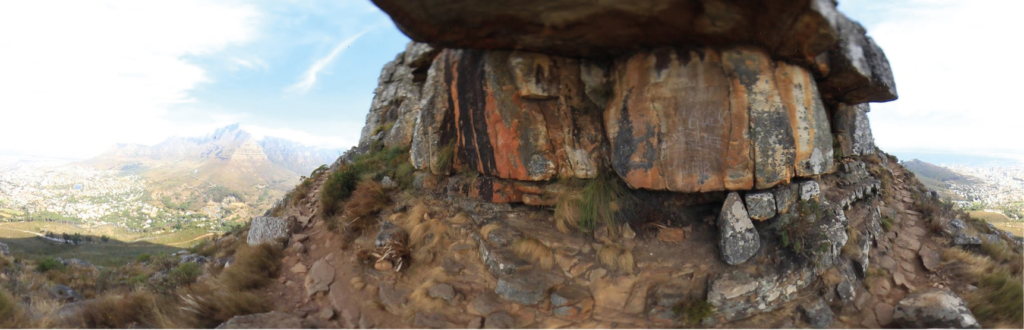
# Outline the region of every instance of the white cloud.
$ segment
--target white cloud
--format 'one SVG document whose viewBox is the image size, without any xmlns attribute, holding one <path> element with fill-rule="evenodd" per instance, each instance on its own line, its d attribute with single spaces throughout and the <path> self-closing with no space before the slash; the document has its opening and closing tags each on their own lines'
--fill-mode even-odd
<svg viewBox="0 0 1024 330">
<path fill-rule="evenodd" d="M 309 91 L 317 81 L 317 75 L 340 54 L 353 43 L 370 30 L 363 31 L 344 40 L 340 43 L 326 56 L 315 61 L 303 74 L 301 80 L 290 86 L 285 89 L 286 92 L 293 92 L 303 94 Z"/>
<path fill-rule="evenodd" d="M 866 11 L 863 16 L 872 22 L 865 27 L 884 50 L 892 66 L 900 98 L 894 102 L 872 104 L 871 120 L 877 142 L 884 150 L 926 150 L 976 154 L 1024 155 L 1020 126 L 1024 119 L 1024 107 L 1019 100 L 1020 77 L 1024 77 L 1024 66 L 1018 65 L 1017 59 L 1024 49 L 1016 32 L 1020 31 L 1018 13 L 1024 10 L 1024 1 L 962 1 L 958 2 L 939 0 L 875 3 L 850 0 L 842 2 L 842 10 L 855 14 L 857 9 L 870 8 L 883 11 Z"/>
<path fill-rule="evenodd" d="M 115 141 L 131 136 L 137 142 L 153 143 L 175 134 L 176 127 L 161 119 L 172 105 L 193 102 L 188 93 L 198 85 L 211 80 L 203 70 L 183 58 L 213 54 L 230 45 L 251 41 L 255 36 L 255 25 L 260 13 L 250 6 L 211 1 L 188 0 L 162 1 L 71 1 L 0 1 L 0 123 L 0 150 L 50 155 L 85 157 L 98 153 Z"/>
</svg>

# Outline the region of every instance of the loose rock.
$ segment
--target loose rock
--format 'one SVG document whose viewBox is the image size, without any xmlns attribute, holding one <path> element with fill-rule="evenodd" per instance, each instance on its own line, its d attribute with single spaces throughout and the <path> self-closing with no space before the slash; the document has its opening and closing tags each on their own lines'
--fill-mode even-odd
<svg viewBox="0 0 1024 330">
<path fill-rule="evenodd" d="M 751 219 L 763 221 L 776 215 L 776 202 L 773 193 L 769 191 L 762 191 L 758 192 L 748 192 L 745 196 L 746 207 Z"/>
<path fill-rule="evenodd" d="M 724 262 L 731 265 L 737 265 L 750 259 L 760 249 L 760 239 L 737 192 L 731 192 L 727 196 L 718 220 L 720 252 Z"/>
<path fill-rule="evenodd" d="M 264 216 L 256 217 L 250 222 L 250 229 L 248 233 L 247 242 L 249 246 L 256 246 L 265 243 L 275 243 L 277 239 L 288 237 L 288 223 L 286 220 L 274 217 Z"/>
<path fill-rule="evenodd" d="M 893 315 L 893 320 L 902 327 L 911 328 L 951 328 L 966 329 L 981 328 L 977 321 L 962 299 L 951 292 L 941 289 L 925 289 L 908 296 L 899 302 L 895 308 Z"/>
</svg>

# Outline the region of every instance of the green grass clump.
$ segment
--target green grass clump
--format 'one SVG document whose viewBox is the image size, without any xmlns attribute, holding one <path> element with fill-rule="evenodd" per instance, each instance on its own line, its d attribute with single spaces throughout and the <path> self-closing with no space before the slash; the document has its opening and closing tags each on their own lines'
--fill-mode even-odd
<svg viewBox="0 0 1024 330">
<path fill-rule="evenodd" d="M 683 301 L 677 304 L 673 308 L 673 312 L 675 312 L 677 316 L 681 317 L 686 324 L 692 326 L 699 325 L 702 320 L 710 316 L 714 313 L 714 306 L 704 300 L 694 299 L 687 301 Z"/>
<path fill-rule="evenodd" d="M 625 216 L 631 212 L 637 206 L 638 202 L 629 189 L 617 176 L 603 174 L 593 180 L 572 180 L 567 183 L 568 191 L 560 197 L 556 209 L 556 221 L 560 231 L 565 231 L 570 227 L 585 231 L 592 231 L 603 224 L 613 233 L 617 233 L 618 228 L 617 224 L 625 220 Z"/>
<path fill-rule="evenodd" d="M 447 145 L 439 150 L 437 156 L 434 160 L 433 165 L 433 172 L 439 175 L 446 175 L 450 174 L 454 159 L 456 146 L 454 142 Z"/>
<path fill-rule="evenodd" d="M 52 270 L 60 272 L 65 270 L 66 266 L 62 263 L 51 257 L 43 259 L 38 262 L 36 267 L 36 271 L 40 273 L 44 273 L 48 272 Z"/>
<path fill-rule="evenodd" d="M 881 220 L 881 227 L 885 230 L 883 231 L 888 232 L 892 230 L 893 224 L 892 219 L 888 217 L 883 217 Z"/>
<path fill-rule="evenodd" d="M 176 285 L 185 285 L 195 283 L 198 278 L 201 274 L 202 270 L 199 264 L 194 262 L 185 262 L 172 269 L 169 275 Z"/>
<path fill-rule="evenodd" d="M 341 208 L 339 202 L 349 197 L 354 190 L 358 182 L 359 172 L 353 167 L 348 167 L 330 175 L 324 183 L 321 192 L 321 212 L 327 217 L 339 212 Z"/>
</svg>

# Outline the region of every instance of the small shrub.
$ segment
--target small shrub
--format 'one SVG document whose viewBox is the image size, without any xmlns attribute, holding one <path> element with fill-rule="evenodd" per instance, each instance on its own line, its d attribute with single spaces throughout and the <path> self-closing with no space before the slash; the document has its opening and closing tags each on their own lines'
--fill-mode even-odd
<svg viewBox="0 0 1024 330">
<path fill-rule="evenodd" d="M 185 285 L 194 283 L 202 273 L 200 265 L 194 262 L 185 262 L 180 264 L 171 271 L 169 275 L 175 285 Z"/>
<path fill-rule="evenodd" d="M 395 124 L 395 122 L 391 122 L 375 127 L 375 128 L 370 136 L 376 136 L 378 133 L 383 132 L 388 132 L 392 129 Z"/>
<path fill-rule="evenodd" d="M 892 219 L 888 217 L 883 217 L 881 220 L 881 226 L 885 232 L 888 232 L 892 230 L 893 224 Z"/>
<path fill-rule="evenodd" d="M 263 244 L 253 247 L 246 245 L 242 245 L 235 255 L 235 262 L 225 269 L 223 271 L 220 276 L 221 282 L 230 289 L 236 291 L 243 291 L 257 289 L 262 287 L 269 283 L 273 277 L 277 276 L 280 269 L 280 261 L 282 249 L 275 244 Z"/>
<path fill-rule="evenodd" d="M 289 203 L 288 204 L 293 206 L 298 205 L 301 201 L 306 199 L 312 187 L 312 178 L 301 177 L 301 182 L 294 188 L 290 198 L 288 199 Z"/>
<path fill-rule="evenodd" d="M 62 272 L 67 268 L 64 264 L 51 257 L 39 261 L 36 267 L 36 271 L 40 273 L 46 273 L 52 270 L 58 272 Z"/>
<path fill-rule="evenodd" d="M 702 320 L 710 316 L 714 313 L 714 306 L 704 300 L 692 299 L 691 300 L 683 301 L 673 306 L 673 310 L 677 316 L 681 317 L 686 325 L 693 326 L 699 325 Z"/>
<path fill-rule="evenodd" d="M 347 228 L 358 232 L 369 225 L 374 223 L 375 216 L 386 206 L 389 201 L 381 184 L 375 181 L 367 179 L 359 183 L 351 197 L 345 205 L 345 213 L 348 217 Z"/>
<path fill-rule="evenodd" d="M 106 294 L 81 304 L 76 310 L 74 321 L 80 328 L 128 328 L 174 326 L 174 324 L 167 324 L 159 321 L 163 319 L 171 319 L 163 316 L 173 309 L 169 307 L 174 305 L 169 298 L 144 291 L 138 291 L 125 294 Z"/>
<path fill-rule="evenodd" d="M 136 259 L 137 262 L 142 263 L 149 263 L 152 259 L 152 255 L 148 254 L 140 254 Z"/>
<path fill-rule="evenodd" d="M 340 210 L 340 202 L 350 196 L 355 189 L 358 182 L 359 172 L 355 167 L 346 167 L 338 171 L 329 175 L 322 188 L 321 195 L 321 211 L 325 217 L 332 216 Z"/>
</svg>

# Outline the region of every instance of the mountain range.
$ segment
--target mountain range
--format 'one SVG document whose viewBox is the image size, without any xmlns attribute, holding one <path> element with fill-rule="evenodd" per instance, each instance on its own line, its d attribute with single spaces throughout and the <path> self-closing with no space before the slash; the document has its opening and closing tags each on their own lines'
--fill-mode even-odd
<svg viewBox="0 0 1024 330">
<path fill-rule="evenodd" d="M 199 137 L 172 137 L 156 145 L 119 144 L 102 154 L 78 164 L 102 170 L 118 170 L 142 176 L 148 180 L 150 193 L 155 198 L 176 194 L 181 199 L 186 199 L 189 193 L 182 194 L 181 188 L 202 191 L 206 188 L 222 187 L 236 193 L 243 201 L 255 202 L 258 197 L 260 204 L 271 202 L 296 184 L 300 176 L 306 175 L 321 165 L 330 163 L 339 156 L 337 151 L 306 146 L 299 143 L 276 137 L 266 137 L 259 139 L 240 128 L 238 123 L 220 128 L 209 134 Z"/>
</svg>

